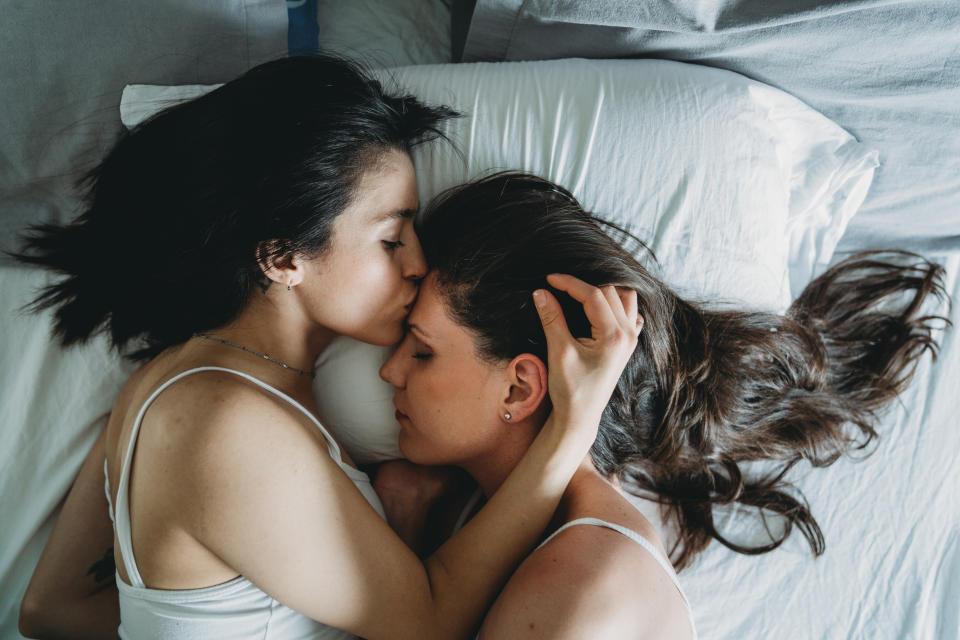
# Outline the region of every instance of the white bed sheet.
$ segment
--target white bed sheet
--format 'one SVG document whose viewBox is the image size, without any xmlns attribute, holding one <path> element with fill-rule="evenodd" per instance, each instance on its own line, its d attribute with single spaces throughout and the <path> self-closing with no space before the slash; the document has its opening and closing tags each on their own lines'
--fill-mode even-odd
<svg viewBox="0 0 960 640">
<path fill-rule="evenodd" d="M 50 341 L 51 314 L 29 315 L 19 310 L 32 299 L 39 287 L 51 281 L 51 275 L 37 269 L 6 265 L 0 267 L 0 315 L 3 325 L 3 341 L 0 345 L 0 442 L 0 526 L 0 638 L 19 638 L 17 623 L 19 604 L 63 500 L 89 450 L 104 424 L 112 402 L 132 368 L 109 351 L 104 335 L 81 347 L 63 350 Z"/>
<path fill-rule="evenodd" d="M 223 82 L 259 63 L 286 54 L 287 11 L 279 0 L 239 0 L 199 3 L 192 0 L 156 0 L 132 3 L 125 0 L 76 1 L 72 2 L 0 2 L 0 154 L 0 250 L 14 249 L 17 232 L 27 223 L 65 221 L 77 213 L 74 182 L 96 164 L 121 131 L 117 108 L 123 87 L 133 81 L 172 84 Z"/>
<path fill-rule="evenodd" d="M 451 61 L 450 44 L 450 0 L 353 0 L 346 2 L 335 0 L 319 0 L 317 9 L 318 43 L 321 48 L 338 52 L 362 61 L 369 66 L 385 68 L 412 65 L 444 63 Z"/>
<path fill-rule="evenodd" d="M 780 638 L 799 639 L 895 639 L 952 640 L 960 637 L 960 468 L 957 463 L 960 441 L 956 416 L 956 400 L 960 387 L 960 337 L 955 329 L 942 334 L 941 353 L 936 363 L 925 357 L 918 369 L 913 383 L 877 426 L 880 437 L 871 455 L 861 460 L 842 459 L 826 469 L 799 468 L 790 476 L 806 496 L 826 538 L 826 553 L 815 560 L 802 536 L 796 531 L 781 548 L 762 556 L 744 556 L 714 543 L 679 577 L 693 607 L 698 630 L 702 639 Z M 947 268 L 947 290 L 953 300 L 960 300 L 960 250 L 927 256 Z M 723 526 L 736 536 L 765 540 L 755 518 L 731 513 Z M 643 512 L 656 521 L 656 507 L 637 502 Z M 954 325 L 960 323 L 956 307 L 951 315 Z"/>
</svg>

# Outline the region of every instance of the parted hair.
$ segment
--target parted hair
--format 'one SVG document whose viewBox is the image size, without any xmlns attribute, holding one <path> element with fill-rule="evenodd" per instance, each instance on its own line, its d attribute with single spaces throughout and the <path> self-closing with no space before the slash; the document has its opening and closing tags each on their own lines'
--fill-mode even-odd
<svg viewBox="0 0 960 640">
<path fill-rule="evenodd" d="M 922 305 L 930 296 L 943 297 L 942 268 L 914 254 L 893 251 L 862 253 L 838 264 L 810 283 L 783 315 L 747 310 L 714 309 L 682 299 L 645 269 L 633 255 L 610 237 L 625 231 L 589 214 L 564 188 L 532 175 L 509 172 L 490 176 L 446 192 L 429 205 L 419 229 L 424 250 L 451 318 L 474 333 L 479 357 L 498 360 L 529 352 L 546 361 L 546 340 L 530 295 L 535 288 L 550 288 L 544 278 L 551 273 L 569 273 L 597 286 L 612 284 L 634 288 L 645 323 L 638 344 L 605 410 L 591 455 L 601 473 L 618 476 L 628 490 L 661 501 L 680 534 L 670 553 L 676 568 L 683 568 L 714 539 L 738 552 L 760 554 L 778 547 L 797 526 L 817 556 L 825 549 L 823 534 L 802 494 L 785 479 L 787 471 L 801 460 L 822 467 L 853 451 L 866 448 L 877 435 L 874 425 L 883 408 L 909 384 L 919 358 L 927 351 L 936 356 L 934 332 L 947 318 L 924 315 Z M 779 515 L 784 526 L 763 544 L 752 545 L 729 539 L 716 527 L 714 509 L 736 503 L 750 508 L 765 525 L 767 516 Z M 560 301 L 574 336 L 589 336 L 589 325 L 580 305 L 561 292 L 551 289 Z M 764 461 L 765 473 L 750 475 L 747 468 L 752 461 Z"/>
<path fill-rule="evenodd" d="M 220 327 L 235 318 L 247 304 L 255 286 L 269 287 L 258 261 L 293 254 L 320 255 L 329 245 L 333 222 L 351 203 L 364 171 L 375 169 L 388 150 L 409 151 L 413 145 L 441 135 L 440 123 L 458 114 L 445 107 L 429 107 L 410 95 L 392 95 L 351 61 L 327 54 L 279 59 L 256 67 L 204 96 L 166 109 L 122 135 L 100 165 L 79 182 L 85 194 L 85 208 L 74 222 L 31 226 L 15 259 L 56 271 L 65 276 L 41 292 L 32 309 L 55 308 L 55 333 L 64 346 L 79 342 L 104 329 L 119 350 L 136 338 L 135 359 L 148 358 L 196 333 Z"/>
</svg>

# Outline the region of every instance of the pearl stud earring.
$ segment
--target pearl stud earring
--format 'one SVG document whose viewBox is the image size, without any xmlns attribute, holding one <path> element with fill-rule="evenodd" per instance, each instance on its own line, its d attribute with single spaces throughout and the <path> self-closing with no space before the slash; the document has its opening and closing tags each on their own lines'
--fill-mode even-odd
<svg viewBox="0 0 960 640">
<path fill-rule="evenodd" d="M 509 412 L 505 412 L 503 417 L 504 417 L 505 420 L 509 421 L 511 418 L 512 417 L 510 413 Z"/>
</svg>

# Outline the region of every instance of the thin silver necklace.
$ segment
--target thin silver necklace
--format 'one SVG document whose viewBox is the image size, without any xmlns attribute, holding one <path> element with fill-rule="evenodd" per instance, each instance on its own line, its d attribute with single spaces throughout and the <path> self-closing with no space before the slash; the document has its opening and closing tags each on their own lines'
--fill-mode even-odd
<svg viewBox="0 0 960 640">
<path fill-rule="evenodd" d="M 261 357 L 284 368 L 302 375 L 308 376 L 312 378 L 315 377 L 315 372 L 299 369 L 291 366 L 266 354 L 252 350 L 242 345 L 225 340 L 213 337 L 206 334 L 199 333 L 194 336 L 236 348 Z"/>
</svg>

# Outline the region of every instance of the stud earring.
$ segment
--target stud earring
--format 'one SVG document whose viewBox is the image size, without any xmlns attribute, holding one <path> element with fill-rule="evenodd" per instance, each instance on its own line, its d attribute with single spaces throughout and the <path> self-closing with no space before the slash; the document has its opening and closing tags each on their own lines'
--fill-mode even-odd
<svg viewBox="0 0 960 640">
<path fill-rule="evenodd" d="M 287 287 L 287 291 L 291 291 L 291 286 L 288 282 L 286 289 Z"/>
<path fill-rule="evenodd" d="M 505 420 L 509 421 L 511 418 L 512 417 L 510 413 L 509 412 L 505 412 L 503 417 L 504 417 Z"/>
</svg>

